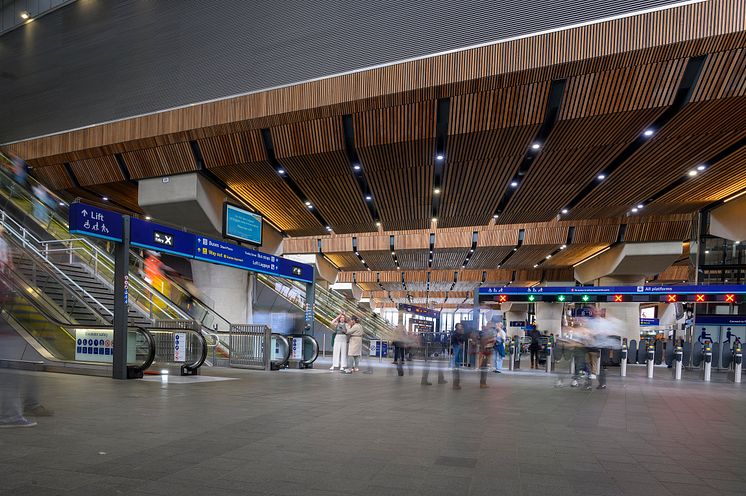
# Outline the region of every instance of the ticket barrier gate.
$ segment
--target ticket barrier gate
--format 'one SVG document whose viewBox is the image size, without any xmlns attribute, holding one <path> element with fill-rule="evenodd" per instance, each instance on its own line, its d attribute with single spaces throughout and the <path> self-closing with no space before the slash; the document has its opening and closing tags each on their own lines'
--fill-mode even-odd
<svg viewBox="0 0 746 496">
<path fill-rule="evenodd" d="M 646 367 L 647 369 L 647 377 L 651 379 L 654 377 L 655 353 L 655 345 L 651 343 L 647 345 Z"/>
<path fill-rule="evenodd" d="M 509 353 L 509 370 L 512 371 L 515 369 L 515 364 L 516 346 L 515 339 L 511 340 L 509 340 L 509 347 L 508 345 Z"/>
<path fill-rule="evenodd" d="M 546 372 L 551 374 L 552 368 L 553 354 L 552 343 L 550 339 L 547 343 L 545 350 L 546 350 Z"/>
<path fill-rule="evenodd" d="M 319 355 L 319 345 L 317 340 L 313 336 L 305 334 L 291 334 L 285 336 L 288 342 L 290 353 L 287 362 L 287 368 L 309 369 L 313 368 L 313 364 Z"/>
<path fill-rule="evenodd" d="M 620 377 L 626 377 L 627 373 L 628 349 L 627 344 L 627 340 L 625 337 L 622 342 L 622 346 L 620 356 Z"/>
<path fill-rule="evenodd" d="M 703 358 L 704 364 L 703 375 L 703 379 L 706 383 L 711 381 L 711 373 L 713 356 L 712 349 L 712 345 L 710 341 L 705 341 L 703 348 Z"/>
<path fill-rule="evenodd" d="M 684 356 L 683 347 L 683 342 L 682 345 L 677 346 L 674 350 L 673 365 L 673 372 L 675 380 L 682 380 L 683 354 Z"/>
<path fill-rule="evenodd" d="M 734 383 L 741 383 L 742 365 L 742 349 L 740 343 L 737 343 L 734 348 L 733 363 L 733 379 Z"/>
</svg>

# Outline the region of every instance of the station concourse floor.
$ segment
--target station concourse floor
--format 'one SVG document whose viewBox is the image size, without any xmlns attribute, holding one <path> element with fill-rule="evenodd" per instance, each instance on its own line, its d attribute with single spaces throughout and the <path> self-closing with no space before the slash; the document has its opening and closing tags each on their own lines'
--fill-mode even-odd
<svg viewBox="0 0 746 496">
<path fill-rule="evenodd" d="M 0 429 L 0 495 L 267 495 L 616 495 L 745 495 L 746 384 L 705 383 L 694 380 L 673 382 L 665 372 L 651 382 L 636 369 L 624 380 L 611 371 L 608 389 L 585 391 L 569 387 L 555 388 L 556 377 L 536 370 L 489 375 L 489 389 L 480 389 L 476 372 L 462 372 L 462 390 L 453 390 L 450 383 L 438 386 L 436 369 L 431 370 L 431 386 L 421 386 L 419 369 L 398 377 L 390 363 L 375 363 L 371 374 L 345 375 L 328 371 L 328 362 L 313 370 L 255 371 L 209 368 L 199 378 L 159 377 L 125 382 L 97 377 L 31 372 L 41 385 L 43 403 L 55 411 L 55 416 L 39 418 L 37 428 Z"/>
</svg>

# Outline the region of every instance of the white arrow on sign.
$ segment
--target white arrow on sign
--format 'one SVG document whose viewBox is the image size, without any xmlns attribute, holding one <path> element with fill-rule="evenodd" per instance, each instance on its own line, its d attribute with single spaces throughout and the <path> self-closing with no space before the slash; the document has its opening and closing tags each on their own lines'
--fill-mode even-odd
<svg viewBox="0 0 746 496">
<path fill-rule="evenodd" d="M 88 215 L 88 214 L 87 210 L 83 210 L 81 214 L 82 214 L 83 217 L 87 217 Z"/>
</svg>

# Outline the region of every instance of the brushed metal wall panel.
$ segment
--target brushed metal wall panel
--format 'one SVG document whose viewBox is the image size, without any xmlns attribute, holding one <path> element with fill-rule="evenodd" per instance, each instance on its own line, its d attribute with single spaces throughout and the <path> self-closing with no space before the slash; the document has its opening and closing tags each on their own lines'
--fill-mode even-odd
<svg viewBox="0 0 746 496">
<path fill-rule="evenodd" d="M 274 1 L 223 0 L 217 3 L 200 0 L 161 1 L 121 0 L 114 2 L 77 1 L 0 37 L 0 131 L 0 143 L 23 139 L 193 103 L 397 61 L 649 8 L 677 3 L 673 0 L 430 0 L 290 0 Z"/>
</svg>

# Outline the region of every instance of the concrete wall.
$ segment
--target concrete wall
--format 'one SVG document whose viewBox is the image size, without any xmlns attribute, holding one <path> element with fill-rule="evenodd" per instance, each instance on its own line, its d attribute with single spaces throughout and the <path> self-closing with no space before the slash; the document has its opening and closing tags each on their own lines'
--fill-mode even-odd
<svg viewBox="0 0 746 496">
<path fill-rule="evenodd" d="M 194 284 L 214 302 L 214 310 L 230 322 L 234 324 L 253 323 L 252 288 L 249 272 L 243 270 L 192 260 L 192 273 Z"/>
</svg>

